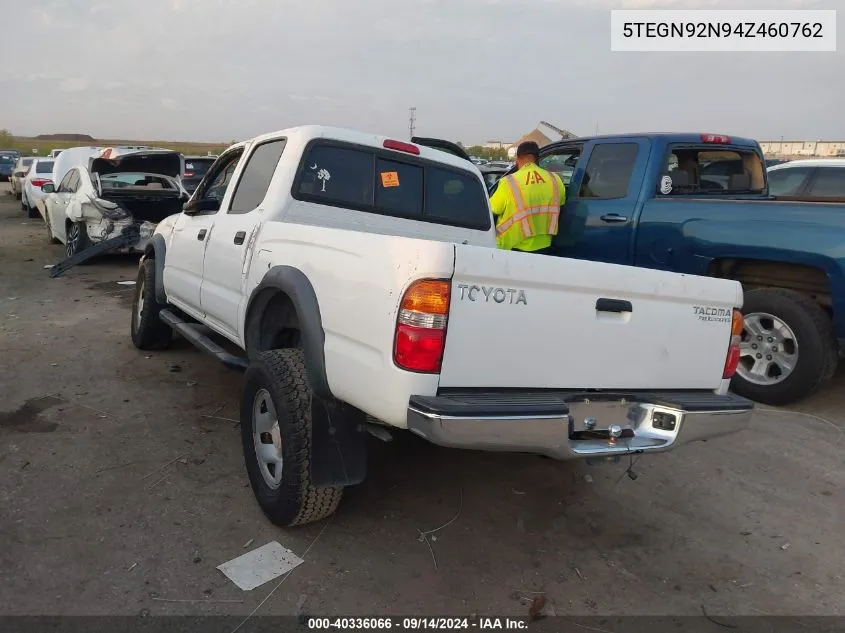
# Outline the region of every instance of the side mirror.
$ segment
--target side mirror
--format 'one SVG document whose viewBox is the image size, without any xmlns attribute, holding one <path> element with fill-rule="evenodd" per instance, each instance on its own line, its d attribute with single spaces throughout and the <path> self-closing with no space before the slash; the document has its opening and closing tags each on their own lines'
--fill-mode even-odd
<svg viewBox="0 0 845 633">
<path fill-rule="evenodd" d="M 219 210 L 219 201 L 212 198 L 206 198 L 204 199 L 190 201 L 183 206 L 183 212 L 188 215 L 196 215 L 205 212 L 215 212 Z"/>
<path fill-rule="evenodd" d="M 43 192 L 47 194 L 55 192 L 55 185 L 52 183 L 45 183 L 45 184 L 41 186 L 42 193 Z"/>
</svg>

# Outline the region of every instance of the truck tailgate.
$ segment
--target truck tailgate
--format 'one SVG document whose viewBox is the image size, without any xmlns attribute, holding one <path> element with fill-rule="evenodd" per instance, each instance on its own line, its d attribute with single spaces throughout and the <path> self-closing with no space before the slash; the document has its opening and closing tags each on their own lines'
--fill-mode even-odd
<svg viewBox="0 0 845 633">
<path fill-rule="evenodd" d="M 720 385 L 730 339 L 732 308 L 741 306 L 742 292 L 738 282 L 610 264 L 498 250 L 466 245 L 456 245 L 455 268 L 440 387 L 631 389 L 717 389 Z"/>
</svg>

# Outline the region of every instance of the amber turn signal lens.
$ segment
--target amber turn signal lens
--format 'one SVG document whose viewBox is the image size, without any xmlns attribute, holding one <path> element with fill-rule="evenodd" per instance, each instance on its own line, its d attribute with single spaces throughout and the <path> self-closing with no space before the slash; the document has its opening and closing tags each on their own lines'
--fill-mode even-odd
<svg viewBox="0 0 845 633">
<path fill-rule="evenodd" d="M 412 284 L 405 293 L 401 305 L 401 309 L 435 315 L 447 315 L 449 310 L 451 283 L 447 280 L 420 280 Z"/>
<path fill-rule="evenodd" d="M 739 310 L 734 309 L 732 319 L 732 328 L 731 332 L 732 336 L 741 336 L 744 326 L 744 320 L 742 314 Z"/>
</svg>

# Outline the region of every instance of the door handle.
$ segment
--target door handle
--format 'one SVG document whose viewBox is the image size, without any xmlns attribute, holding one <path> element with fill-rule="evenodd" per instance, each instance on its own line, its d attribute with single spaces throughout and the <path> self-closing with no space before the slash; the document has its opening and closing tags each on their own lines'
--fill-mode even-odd
<svg viewBox="0 0 845 633">
<path fill-rule="evenodd" d="M 605 222 L 612 223 L 617 223 L 628 222 L 628 217 L 620 215 L 616 213 L 609 213 L 601 216 L 600 215 L 600 219 Z"/>
<path fill-rule="evenodd" d="M 207 234 L 207 229 L 201 229 L 198 233 L 196 238 L 200 241 L 204 240 Z"/>
<path fill-rule="evenodd" d="M 238 245 L 242 245 L 244 242 L 246 235 L 245 231 L 240 231 L 235 234 L 234 239 L 234 244 Z"/>
<path fill-rule="evenodd" d="M 623 313 L 627 312 L 632 313 L 632 305 L 631 301 L 606 298 L 599 298 L 596 302 L 595 309 L 599 312 Z"/>
</svg>

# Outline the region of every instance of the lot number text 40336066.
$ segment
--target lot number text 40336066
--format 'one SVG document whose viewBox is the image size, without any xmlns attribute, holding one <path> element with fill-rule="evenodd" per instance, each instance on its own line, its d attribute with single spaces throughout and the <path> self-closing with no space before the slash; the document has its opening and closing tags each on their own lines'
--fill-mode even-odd
<svg viewBox="0 0 845 633">
<path fill-rule="evenodd" d="M 407 617 L 312 617 L 307 620 L 308 630 L 352 630 L 383 631 L 387 630 L 400 631 L 438 630 L 517 630 L 527 629 L 528 622 L 519 618 L 497 617 L 425 617 L 421 616 Z"/>
<path fill-rule="evenodd" d="M 693 52 L 836 51 L 836 10 L 613 10 L 611 14 L 611 51 Z"/>
</svg>

